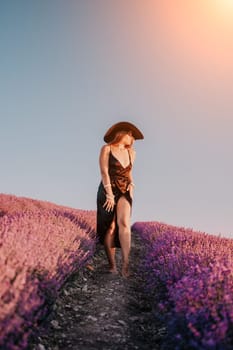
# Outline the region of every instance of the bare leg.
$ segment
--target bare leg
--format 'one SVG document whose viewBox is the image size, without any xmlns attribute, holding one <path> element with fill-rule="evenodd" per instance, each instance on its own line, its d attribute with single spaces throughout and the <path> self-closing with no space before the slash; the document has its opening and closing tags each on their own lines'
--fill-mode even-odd
<svg viewBox="0 0 233 350">
<path fill-rule="evenodd" d="M 115 222 L 113 221 L 109 229 L 106 234 L 104 244 L 106 254 L 108 259 L 109 265 L 109 272 L 113 273 L 117 273 L 116 263 L 115 258 L 115 248 L 113 242 L 114 244 L 114 238 Z"/>
<path fill-rule="evenodd" d="M 129 202 L 123 197 L 121 197 L 118 202 L 117 205 L 117 221 L 119 228 L 119 238 L 121 246 L 122 258 L 122 276 L 124 277 L 128 277 L 129 275 L 129 257 L 131 245 L 131 237 L 130 222 L 131 208 Z"/>
</svg>

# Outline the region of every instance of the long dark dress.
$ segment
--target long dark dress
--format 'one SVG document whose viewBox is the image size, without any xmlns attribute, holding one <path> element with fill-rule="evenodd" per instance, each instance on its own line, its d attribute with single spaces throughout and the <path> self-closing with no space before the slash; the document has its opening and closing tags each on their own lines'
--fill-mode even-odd
<svg viewBox="0 0 233 350">
<path fill-rule="evenodd" d="M 124 167 L 122 165 L 117 158 L 115 158 L 110 149 L 109 160 L 109 174 L 113 193 L 115 197 L 115 203 L 117 203 L 120 197 L 124 196 L 130 204 L 132 209 L 132 199 L 127 189 L 130 182 L 129 174 L 132 168 L 132 164 L 129 152 L 129 159 L 130 161 L 128 166 Z M 104 188 L 103 183 L 101 182 L 98 189 L 97 196 L 97 236 L 101 244 L 105 244 L 104 243 L 105 236 L 113 220 L 115 220 L 115 227 L 114 239 L 115 247 L 120 247 L 119 235 L 118 230 L 116 210 L 116 205 L 115 206 L 113 211 L 107 211 L 103 206 L 106 200 L 106 192 Z"/>
</svg>

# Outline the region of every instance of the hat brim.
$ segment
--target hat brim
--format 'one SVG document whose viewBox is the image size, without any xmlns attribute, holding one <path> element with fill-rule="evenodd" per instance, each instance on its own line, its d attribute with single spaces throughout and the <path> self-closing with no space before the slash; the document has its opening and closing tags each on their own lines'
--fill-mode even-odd
<svg viewBox="0 0 233 350">
<path fill-rule="evenodd" d="M 135 140 L 144 139 L 144 137 L 141 131 L 133 124 L 129 122 L 119 122 L 115 124 L 108 129 L 104 136 L 104 141 L 107 143 L 112 142 L 117 132 L 122 131 L 131 131 L 133 136 Z"/>
</svg>

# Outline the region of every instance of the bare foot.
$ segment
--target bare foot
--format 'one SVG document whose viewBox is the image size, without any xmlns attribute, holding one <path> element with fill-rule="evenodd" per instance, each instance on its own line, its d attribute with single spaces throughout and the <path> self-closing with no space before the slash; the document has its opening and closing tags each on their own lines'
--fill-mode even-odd
<svg viewBox="0 0 233 350">
<path fill-rule="evenodd" d="M 123 264 L 121 273 L 122 275 L 122 277 L 127 278 L 130 276 L 128 264 Z"/>
<path fill-rule="evenodd" d="M 114 267 L 110 267 L 109 270 L 110 273 L 117 274 L 118 272 L 116 266 L 112 266 Z"/>
</svg>

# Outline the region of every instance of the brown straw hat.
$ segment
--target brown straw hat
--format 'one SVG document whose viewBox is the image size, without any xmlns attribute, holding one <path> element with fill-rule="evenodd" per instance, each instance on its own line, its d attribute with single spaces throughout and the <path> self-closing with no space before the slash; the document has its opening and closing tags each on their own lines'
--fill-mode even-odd
<svg viewBox="0 0 233 350">
<path fill-rule="evenodd" d="M 120 131 L 131 131 L 133 136 L 135 140 L 142 139 L 144 139 L 144 137 L 142 133 L 136 126 L 129 122 L 122 121 L 115 124 L 108 129 L 104 136 L 104 141 L 107 143 L 111 142 L 114 138 L 116 133 Z"/>
</svg>

